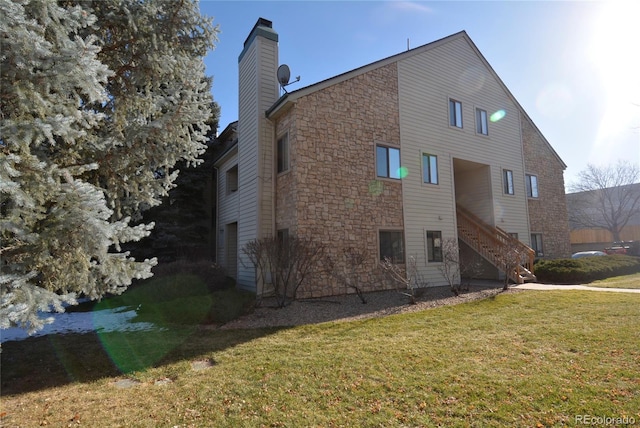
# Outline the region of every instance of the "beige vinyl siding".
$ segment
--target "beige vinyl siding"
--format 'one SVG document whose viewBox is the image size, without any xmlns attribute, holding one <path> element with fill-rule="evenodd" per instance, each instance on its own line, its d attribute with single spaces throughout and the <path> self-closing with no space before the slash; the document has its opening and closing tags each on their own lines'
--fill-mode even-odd
<svg viewBox="0 0 640 428">
<path fill-rule="evenodd" d="M 260 237 L 274 235 L 274 224 L 273 211 L 274 207 L 273 180 L 275 167 L 274 162 L 274 125 L 264 114 L 277 100 L 279 93 L 279 87 L 276 79 L 278 63 L 278 57 L 277 42 L 258 37 L 257 41 L 261 51 L 258 75 L 260 80 L 258 90 L 260 94 L 259 105 L 258 131 L 260 138 L 259 143 L 260 155 L 258 159 L 258 211 L 259 215 L 258 224 L 258 233 Z"/>
<path fill-rule="evenodd" d="M 472 209 L 494 224 L 499 214 L 505 225 L 521 236 L 528 236 L 528 226 L 519 113 L 516 106 L 470 44 L 462 37 L 398 61 L 398 74 L 402 164 L 408 168 L 408 175 L 403 181 L 404 218 L 407 255 L 420 254 L 418 261 L 425 260 L 425 230 L 441 230 L 444 239 L 457 236 L 455 224 L 455 181 L 460 180 L 462 188 L 468 189 L 470 184 L 463 184 L 471 177 L 454 177 L 454 158 L 486 165 L 482 175 L 484 183 L 477 184 L 480 195 L 471 202 Z M 423 151 L 438 156 L 440 183 L 437 187 L 422 184 L 420 155 Z M 488 136 L 475 134 L 475 108 L 486 110 L 489 115 L 499 110 L 505 110 L 507 116 L 496 122 L 489 122 Z M 449 98 L 462 102 L 463 129 L 449 126 Z M 501 168 L 511 169 L 514 173 L 515 196 L 502 195 Z M 437 268 L 430 264 L 424 272 L 432 281 L 431 286 L 443 283 Z"/>
<path fill-rule="evenodd" d="M 491 166 L 484 165 L 472 170 L 463 170 L 456 172 L 455 187 L 456 201 L 486 222 L 490 224 L 494 224 L 494 217 L 493 204 L 487 202 L 493 200 L 492 187 Z"/>
<path fill-rule="evenodd" d="M 265 118 L 265 111 L 274 104 L 278 96 L 276 73 L 278 59 L 277 50 L 277 42 L 259 36 L 255 38 L 250 46 L 245 50 L 239 65 L 239 101 L 238 144 L 239 186 L 242 190 L 239 197 L 238 246 L 240 250 L 238 284 L 242 288 L 256 291 L 255 270 L 241 250 L 247 242 L 273 233 L 273 125 Z"/>
<path fill-rule="evenodd" d="M 227 176 L 226 172 L 238 163 L 238 159 L 237 155 L 233 155 L 218 167 L 218 175 L 217 186 L 218 204 L 217 208 L 218 214 L 218 222 L 217 226 L 219 239 L 216 245 L 216 259 L 222 263 L 226 263 L 226 254 L 225 243 L 227 238 L 225 228 L 227 224 L 237 222 L 239 217 L 239 200 L 240 186 L 237 192 L 227 193 Z M 220 233 L 224 235 L 220 239 Z"/>
<path fill-rule="evenodd" d="M 257 198 L 258 132 L 258 99 L 256 95 L 259 87 L 256 77 L 256 63 L 258 59 L 257 43 L 253 42 L 245 52 L 239 65 L 239 89 L 238 152 L 238 180 L 239 190 L 238 207 L 239 211 L 238 224 L 238 247 L 242 248 L 246 243 L 256 238 L 257 234 Z M 246 256 L 240 251 L 238 275 L 238 285 L 243 288 L 250 289 L 255 289 L 255 272 Z"/>
</svg>

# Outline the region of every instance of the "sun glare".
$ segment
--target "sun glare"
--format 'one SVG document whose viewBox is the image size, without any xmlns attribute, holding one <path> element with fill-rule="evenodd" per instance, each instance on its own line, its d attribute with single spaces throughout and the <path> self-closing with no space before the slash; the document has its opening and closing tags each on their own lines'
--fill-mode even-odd
<svg viewBox="0 0 640 428">
<path fill-rule="evenodd" d="M 592 29 L 592 37 L 589 47 L 589 55 L 600 75 L 602 86 L 606 92 L 606 97 L 604 101 L 605 113 L 600 122 L 597 140 L 597 144 L 601 146 L 615 142 L 615 137 L 623 134 L 628 134 L 633 128 L 638 126 L 638 119 L 640 115 L 640 56 L 638 52 L 638 43 L 640 39 L 640 29 L 638 22 L 640 15 L 640 2 L 609 1 L 601 3 L 601 9 L 594 17 L 594 23 Z"/>
</svg>

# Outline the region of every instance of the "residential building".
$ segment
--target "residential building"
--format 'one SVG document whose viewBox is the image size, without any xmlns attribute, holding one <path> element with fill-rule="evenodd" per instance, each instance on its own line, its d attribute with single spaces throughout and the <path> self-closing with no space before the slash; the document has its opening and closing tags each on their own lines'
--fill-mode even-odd
<svg viewBox="0 0 640 428">
<path fill-rule="evenodd" d="M 259 19 L 248 37 L 239 58 L 239 109 L 236 144 L 217 160 L 218 176 L 217 257 L 242 287 L 260 293 L 269 286 L 256 280 L 255 271 L 240 249 L 250 240 L 279 233 L 322 240 L 335 260 L 346 246 L 366 251 L 368 257 L 359 282 L 369 291 L 393 288 L 379 268 L 380 258 L 389 257 L 401 265 L 412 256 L 422 277 L 433 286 L 446 284 L 438 267 L 442 262 L 442 240 L 453 239 L 461 242 L 463 260 L 473 253 L 481 254 L 486 263 L 496 266 L 485 273 L 497 278 L 503 269 L 498 256 L 509 248 L 518 253 L 523 265 L 531 271 L 534 257 L 558 257 L 570 255 L 563 173 L 565 165 L 464 31 L 280 96 L 276 74 L 278 66 L 278 36 L 269 20 Z M 313 297 L 340 294 L 348 292 L 327 275 L 317 275 L 300 289 L 300 297 Z M 524 280 L 520 269 L 515 277 L 516 282 Z"/>
<path fill-rule="evenodd" d="M 572 252 L 597 250 L 602 251 L 617 241 L 629 242 L 634 241 L 640 241 L 640 183 L 626 185 L 601 189 L 566 194 L 570 231 L 570 240 Z M 621 226 L 619 238 L 615 238 L 607 227 L 615 223 Z M 608 218 L 605 219 L 605 212 Z"/>
</svg>

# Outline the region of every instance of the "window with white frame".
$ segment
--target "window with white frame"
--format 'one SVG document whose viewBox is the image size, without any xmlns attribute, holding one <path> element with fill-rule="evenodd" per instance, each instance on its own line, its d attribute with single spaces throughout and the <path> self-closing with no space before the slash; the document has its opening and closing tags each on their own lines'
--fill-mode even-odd
<svg viewBox="0 0 640 428">
<path fill-rule="evenodd" d="M 277 172 L 279 173 L 284 172 L 289 170 L 289 147 L 288 134 L 285 134 L 277 140 Z"/>
<path fill-rule="evenodd" d="M 453 99 L 449 99 L 449 122 L 450 126 L 458 127 L 459 128 L 463 128 L 462 115 L 462 106 L 461 102 Z"/>
<path fill-rule="evenodd" d="M 403 230 L 379 230 L 379 240 L 380 260 L 383 260 L 388 257 L 393 263 L 400 264 L 404 263 L 404 255 Z"/>
<path fill-rule="evenodd" d="M 443 262 L 442 241 L 442 231 L 426 231 L 427 245 L 427 258 L 428 262 Z"/>
<path fill-rule="evenodd" d="M 422 157 L 423 167 L 423 182 L 430 184 L 438 184 L 438 171 L 437 156 L 429 154 L 423 153 Z"/>
<path fill-rule="evenodd" d="M 476 108 L 476 133 L 484 135 L 488 135 L 488 121 L 487 112 L 482 109 Z"/>
<path fill-rule="evenodd" d="M 401 178 L 400 173 L 400 149 L 396 148 L 378 145 L 376 147 L 376 173 L 378 177 L 386 178 L 399 179 Z"/>
<path fill-rule="evenodd" d="M 226 171 L 226 190 L 228 194 L 238 191 L 238 164 Z"/>
<path fill-rule="evenodd" d="M 533 198 L 537 198 L 539 194 L 538 193 L 538 187 L 537 176 L 528 174 L 526 176 L 526 186 L 527 196 Z"/>
<path fill-rule="evenodd" d="M 503 181 L 504 193 L 510 195 L 514 195 L 514 190 L 513 171 L 504 169 L 506 170 L 503 170 Z"/>
</svg>

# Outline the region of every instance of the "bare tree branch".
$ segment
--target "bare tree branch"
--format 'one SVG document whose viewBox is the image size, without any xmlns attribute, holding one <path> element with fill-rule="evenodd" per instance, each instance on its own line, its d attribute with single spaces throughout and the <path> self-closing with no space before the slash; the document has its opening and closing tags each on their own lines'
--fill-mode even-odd
<svg viewBox="0 0 640 428">
<path fill-rule="evenodd" d="M 570 186 L 571 194 L 568 195 L 568 207 L 570 224 L 574 228 L 600 228 L 610 231 L 614 241 L 620 241 L 620 232 L 634 216 L 640 216 L 640 169 L 638 165 L 627 161 L 619 161 L 616 165 L 601 167 L 589 164 L 586 169 L 579 174 L 579 180 Z"/>
</svg>

